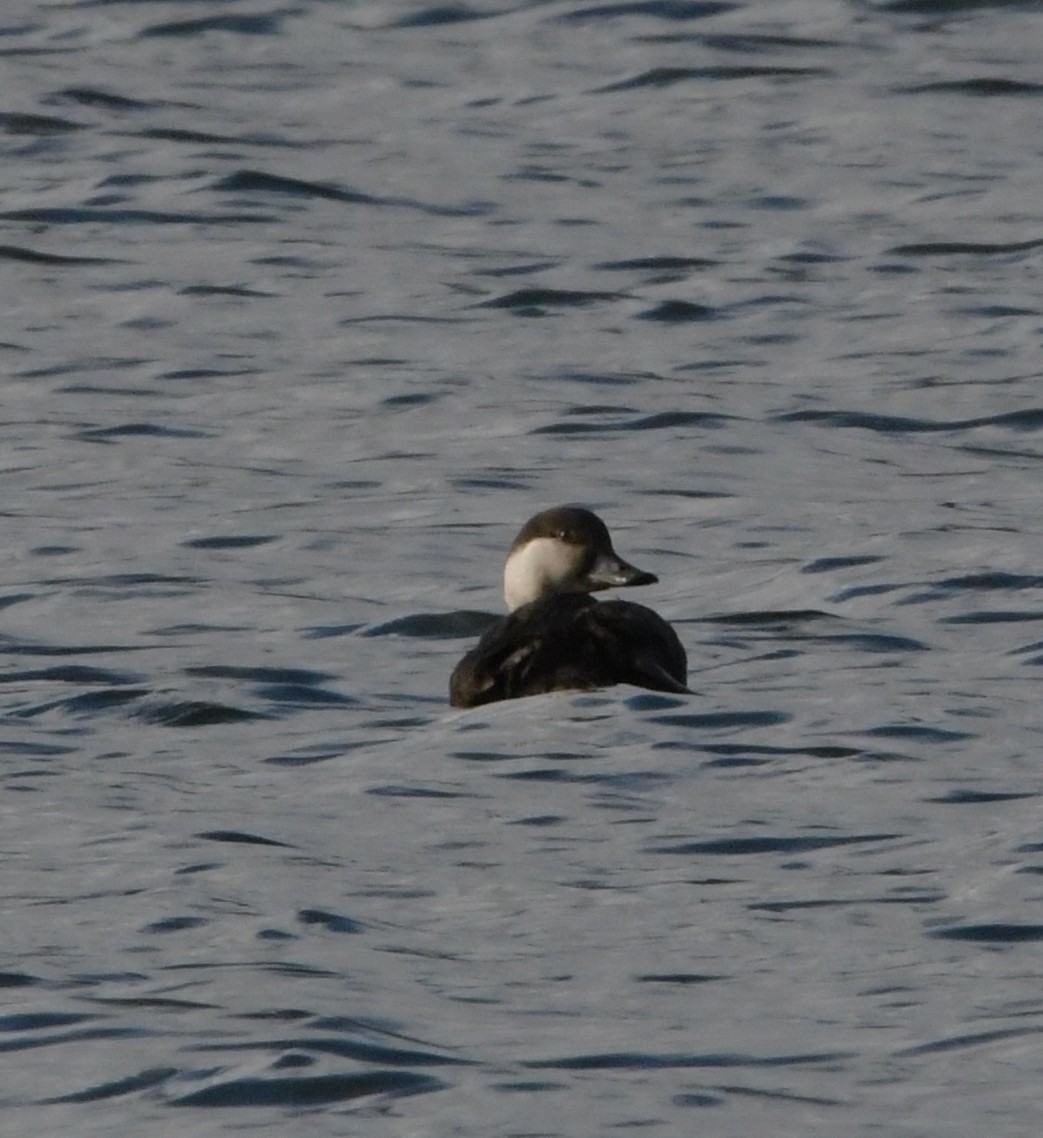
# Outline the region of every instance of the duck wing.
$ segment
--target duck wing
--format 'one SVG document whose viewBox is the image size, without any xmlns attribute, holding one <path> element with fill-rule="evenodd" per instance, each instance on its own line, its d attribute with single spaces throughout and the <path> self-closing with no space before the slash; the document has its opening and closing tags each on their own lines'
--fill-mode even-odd
<svg viewBox="0 0 1043 1138">
<path fill-rule="evenodd" d="M 684 694 L 692 694 L 687 685 L 687 654 L 673 628 L 654 611 L 644 606 L 629 601 L 611 601 L 598 604 L 596 609 L 585 615 L 591 639 L 597 642 L 600 652 L 613 675 L 612 683 L 627 683 L 652 690 Z"/>
<path fill-rule="evenodd" d="M 450 704 L 457 707 L 472 707 L 500 700 L 554 691 L 602 686 L 611 680 L 584 678 L 584 654 L 582 650 L 583 633 L 579 625 L 580 617 L 598 603 L 585 594 L 569 594 L 549 597 L 521 607 L 488 629 L 454 669 L 450 681 Z"/>
<path fill-rule="evenodd" d="M 457 707 L 472 707 L 499 700 L 563 690 L 584 690 L 626 683 L 652 690 L 686 694 L 687 663 L 685 651 L 673 629 L 654 611 L 629 602 L 616 601 L 600 603 L 585 594 L 567 594 L 546 598 L 522 607 L 486 631 L 477 644 L 456 667 L 450 681 L 450 703 Z"/>
</svg>

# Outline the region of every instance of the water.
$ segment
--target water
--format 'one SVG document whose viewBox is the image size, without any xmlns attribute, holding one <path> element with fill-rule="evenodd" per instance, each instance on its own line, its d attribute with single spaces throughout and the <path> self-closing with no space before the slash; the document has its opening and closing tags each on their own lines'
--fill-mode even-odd
<svg viewBox="0 0 1043 1138">
<path fill-rule="evenodd" d="M 462 1136 L 607 1134 L 1019 1136 L 1039 1130 L 1041 881 L 1039 668 L 1043 661 L 1041 539 L 1039 8 L 1034 3 L 663 3 L 491 5 L 14 1 L 2 14 L 3 580 L 0 617 L 3 802 L 2 1133 L 44 1135 L 279 1133 Z M 693 699 L 622 689 L 449 712 L 447 675 L 499 599 L 502 554 L 525 516 L 566 500 L 601 510 L 623 554 L 662 578 L 640 596 L 676 624 L 692 660 Z"/>
</svg>

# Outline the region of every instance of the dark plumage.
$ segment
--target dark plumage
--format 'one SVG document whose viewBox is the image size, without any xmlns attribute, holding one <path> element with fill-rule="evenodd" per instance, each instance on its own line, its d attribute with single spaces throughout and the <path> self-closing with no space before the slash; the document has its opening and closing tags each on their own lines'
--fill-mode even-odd
<svg viewBox="0 0 1043 1138">
<path fill-rule="evenodd" d="M 564 690 L 583 690 L 625 683 L 657 691 L 686 692 L 687 661 L 685 651 L 672 627 L 648 607 L 622 601 L 598 602 L 588 593 L 613 586 L 653 583 L 658 579 L 618 558 L 604 523 L 590 512 L 570 506 L 542 512 L 528 521 L 513 544 L 505 569 L 505 595 L 514 612 L 488 629 L 452 672 L 449 702 L 456 707 L 472 707 L 500 700 Z"/>
<path fill-rule="evenodd" d="M 486 631 L 477 644 L 455 668 L 450 681 L 450 703 L 456 707 L 472 707 L 500 700 L 564 690 L 584 690 L 624 683 L 659 691 L 686 692 L 687 659 L 685 651 L 672 627 L 648 607 L 624 601 L 599 602 L 587 594 L 561 594 L 526 604 Z"/>
</svg>

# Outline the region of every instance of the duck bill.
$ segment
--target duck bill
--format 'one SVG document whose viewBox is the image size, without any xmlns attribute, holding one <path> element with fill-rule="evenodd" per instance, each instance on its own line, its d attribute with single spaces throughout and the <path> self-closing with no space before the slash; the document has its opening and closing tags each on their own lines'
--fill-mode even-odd
<svg viewBox="0 0 1043 1138">
<path fill-rule="evenodd" d="M 587 586 L 592 592 L 614 587 L 646 585 L 656 583 L 659 579 L 653 574 L 639 569 L 614 555 L 600 557 L 587 575 Z"/>
</svg>

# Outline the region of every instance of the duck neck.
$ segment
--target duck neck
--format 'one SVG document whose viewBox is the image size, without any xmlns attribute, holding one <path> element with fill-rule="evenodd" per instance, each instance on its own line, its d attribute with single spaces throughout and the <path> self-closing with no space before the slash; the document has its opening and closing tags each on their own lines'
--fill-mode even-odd
<svg viewBox="0 0 1043 1138">
<path fill-rule="evenodd" d="M 504 571 L 504 598 L 510 612 L 528 603 L 557 593 L 577 591 L 569 585 L 574 577 L 574 552 L 566 544 L 551 538 L 537 538 L 515 549 L 509 554 Z"/>
</svg>

